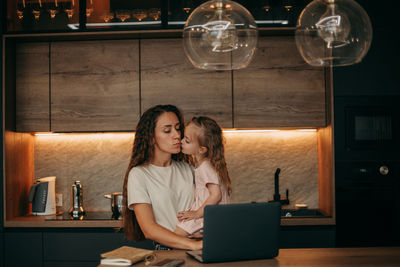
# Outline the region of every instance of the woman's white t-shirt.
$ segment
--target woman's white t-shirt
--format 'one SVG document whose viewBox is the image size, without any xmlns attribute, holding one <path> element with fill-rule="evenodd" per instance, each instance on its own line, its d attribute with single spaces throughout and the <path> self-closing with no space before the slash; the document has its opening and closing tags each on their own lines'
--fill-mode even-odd
<svg viewBox="0 0 400 267">
<path fill-rule="evenodd" d="M 189 164 L 172 160 L 171 166 L 163 167 L 150 164 L 143 166 L 138 166 L 131 169 L 128 179 L 127 192 L 127 200 L 128 206 L 132 211 L 133 207 L 132 204 L 141 203 L 147 203 L 152 205 L 155 221 L 162 226 L 172 231 L 176 228 L 177 221 L 177 212 L 186 210 L 192 205 L 194 198 L 194 184 L 193 171 Z"/>
</svg>

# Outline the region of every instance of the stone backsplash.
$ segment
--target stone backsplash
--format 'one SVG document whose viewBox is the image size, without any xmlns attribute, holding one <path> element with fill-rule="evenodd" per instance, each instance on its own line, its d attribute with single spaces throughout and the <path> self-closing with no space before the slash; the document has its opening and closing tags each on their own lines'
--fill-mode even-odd
<svg viewBox="0 0 400 267">
<path fill-rule="evenodd" d="M 281 131 L 251 132 L 225 132 L 226 144 L 226 159 L 233 186 L 231 201 L 237 203 L 255 201 L 266 201 L 272 198 L 274 193 L 274 175 L 276 168 L 280 168 L 280 195 L 285 197 L 285 191 L 289 188 L 290 207 L 298 203 L 306 203 L 311 208 L 318 208 L 318 164 L 317 135 L 316 131 L 284 130 Z M 71 207 L 70 192 L 71 184 L 76 180 L 80 180 L 83 186 L 84 208 L 89 211 L 110 211 L 110 200 L 103 198 L 105 194 L 122 191 L 123 181 L 130 157 L 134 135 L 133 133 L 92 133 L 90 134 L 77 134 L 41 135 L 35 136 L 35 149 L 34 156 L 35 178 L 50 176 L 56 176 L 56 192 L 63 194 L 63 206 L 57 209 L 66 211 Z"/>
</svg>

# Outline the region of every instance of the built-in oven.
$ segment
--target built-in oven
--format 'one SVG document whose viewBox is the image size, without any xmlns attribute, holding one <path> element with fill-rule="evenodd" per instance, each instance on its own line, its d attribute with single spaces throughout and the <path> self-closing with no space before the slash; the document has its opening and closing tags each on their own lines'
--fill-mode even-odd
<svg viewBox="0 0 400 267">
<path fill-rule="evenodd" d="M 360 246 L 389 245 L 400 245 L 400 199 L 398 193 L 400 190 L 400 161 L 383 161 L 336 162 L 336 176 L 335 187 L 336 199 L 336 237 L 337 245 L 342 246 Z"/>
</svg>

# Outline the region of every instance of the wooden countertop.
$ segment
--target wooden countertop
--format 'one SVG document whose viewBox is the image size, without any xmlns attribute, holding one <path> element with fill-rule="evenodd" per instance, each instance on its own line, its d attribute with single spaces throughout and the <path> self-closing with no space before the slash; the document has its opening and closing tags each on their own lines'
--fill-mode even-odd
<svg viewBox="0 0 400 267">
<path fill-rule="evenodd" d="M 181 266 L 191 267 L 202 266 L 216 266 L 237 267 L 280 266 L 278 267 L 287 266 L 325 266 L 372 266 L 400 266 L 400 247 L 369 247 L 365 248 L 322 248 L 300 249 L 281 249 L 277 258 L 262 260 L 244 261 L 219 263 L 201 264 L 187 255 L 184 250 L 160 251 L 156 251 L 156 261 L 168 258 L 175 258 L 184 259 L 185 263 Z M 136 267 L 147 267 L 143 261 L 134 265 Z M 98 265 L 98 267 L 106 267 L 106 265 Z"/>
<path fill-rule="evenodd" d="M 71 227 L 77 227 L 90 228 L 92 227 L 117 228 L 121 227 L 121 221 L 117 220 L 47 220 L 50 218 L 55 216 L 38 216 L 26 215 L 28 216 L 14 217 L 13 219 L 4 221 L 4 227 L 30 227 L 34 228 L 39 227 L 41 228 L 46 227 L 50 228 Z M 284 218 L 281 219 L 281 225 L 284 226 L 314 225 L 335 225 L 335 219 L 330 217 L 328 218 L 292 218 L 288 219 Z"/>
</svg>

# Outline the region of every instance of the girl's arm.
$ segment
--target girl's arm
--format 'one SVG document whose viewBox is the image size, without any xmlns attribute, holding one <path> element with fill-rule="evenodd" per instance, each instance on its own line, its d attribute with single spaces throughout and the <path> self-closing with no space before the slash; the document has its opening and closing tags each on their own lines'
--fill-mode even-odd
<svg viewBox="0 0 400 267">
<path fill-rule="evenodd" d="M 205 201 L 201 207 L 194 211 L 183 211 L 178 213 L 178 219 L 179 221 L 184 220 L 189 220 L 193 219 L 202 218 L 204 214 L 204 210 L 205 206 L 209 205 L 213 205 L 217 204 L 221 201 L 222 197 L 222 193 L 219 185 L 211 183 L 207 183 L 207 187 L 209 192 L 209 196 Z"/>
<path fill-rule="evenodd" d="M 136 218 L 141 229 L 146 238 L 153 240 L 166 246 L 180 249 L 197 250 L 202 249 L 202 241 L 196 241 L 176 234 L 160 225 L 156 223 L 151 205 L 146 203 L 139 203 L 132 206 L 134 210 Z"/>
</svg>

